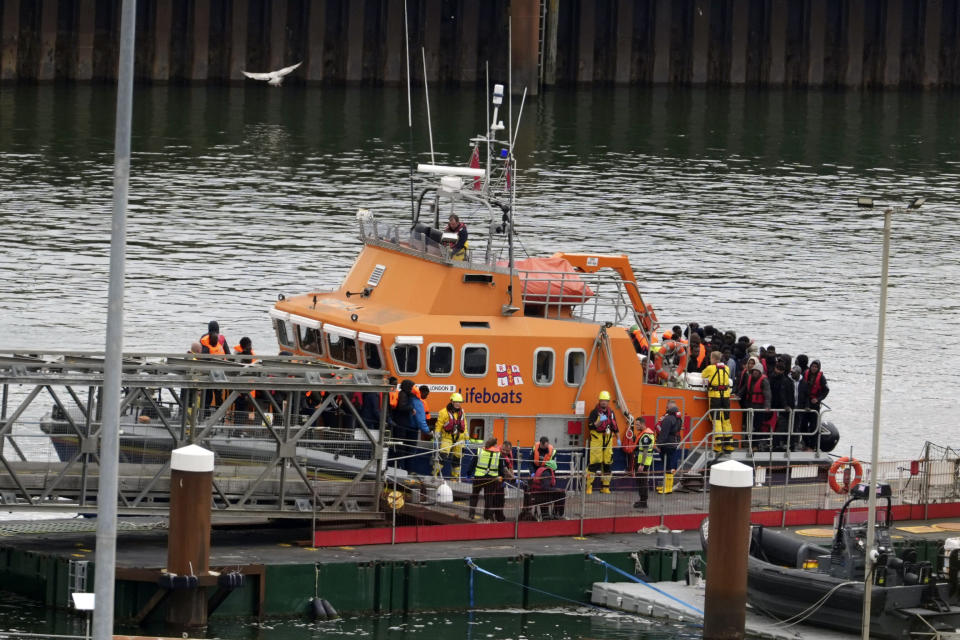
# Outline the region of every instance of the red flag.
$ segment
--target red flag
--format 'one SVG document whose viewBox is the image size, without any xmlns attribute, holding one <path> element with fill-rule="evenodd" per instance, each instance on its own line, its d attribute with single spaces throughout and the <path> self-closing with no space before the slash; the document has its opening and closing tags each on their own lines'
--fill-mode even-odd
<svg viewBox="0 0 960 640">
<path fill-rule="evenodd" d="M 474 145 L 469 164 L 469 167 L 475 169 L 480 168 L 479 153 L 478 147 Z M 475 177 L 473 185 L 473 190 L 481 190 L 482 186 L 480 177 Z"/>
</svg>

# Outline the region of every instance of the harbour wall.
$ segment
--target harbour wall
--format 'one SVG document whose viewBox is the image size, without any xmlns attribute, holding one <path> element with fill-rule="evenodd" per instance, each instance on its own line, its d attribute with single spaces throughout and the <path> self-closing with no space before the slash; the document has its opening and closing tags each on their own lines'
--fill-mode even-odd
<svg viewBox="0 0 960 640">
<path fill-rule="evenodd" d="M 960 0 L 407 0 L 412 80 L 459 84 L 483 83 L 488 62 L 492 79 L 504 79 L 512 47 L 514 88 L 575 84 L 633 84 L 861 87 L 954 87 L 960 83 Z M 303 61 L 287 82 L 397 84 L 405 81 L 404 3 L 400 0 L 138 0 L 135 74 L 139 82 L 242 82 L 242 70 L 264 71 Z M 0 81 L 112 81 L 116 78 L 121 0 L 0 0 Z"/>
</svg>

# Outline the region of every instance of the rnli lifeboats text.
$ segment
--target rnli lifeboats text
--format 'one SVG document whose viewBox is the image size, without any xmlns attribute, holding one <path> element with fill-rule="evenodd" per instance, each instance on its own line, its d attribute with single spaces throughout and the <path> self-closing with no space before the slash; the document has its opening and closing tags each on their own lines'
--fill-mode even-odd
<svg viewBox="0 0 960 640">
<path fill-rule="evenodd" d="M 521 404 L 523 392 L 514 390 L 496 392 L 498 391 L 491 392 L 486 387 L 478 389 L 474 387 L 459 391 L 463 395 L 465 403 L 492 404 Z"/>
</svg>

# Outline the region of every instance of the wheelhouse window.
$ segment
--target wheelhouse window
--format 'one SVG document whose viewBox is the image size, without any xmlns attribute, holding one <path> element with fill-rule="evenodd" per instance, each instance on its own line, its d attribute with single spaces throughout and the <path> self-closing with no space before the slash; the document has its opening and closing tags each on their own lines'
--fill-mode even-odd
<svg viewBox="0 0 960 640">
<path fill-rule="evenodd" d="M 430 376 L 448 376 L 452 374 L 453 370 L 453 346 L 449 344 L 431 344 L 428 349 L 428 356 L 427 371 Z"/>
<path fill-rule="evenodd" d="M 279 345 L 283 348 L 292 350 L 296 348 L 296 338 L 292 324 L 289 319 L 291 314 L 281 311 L 272 308 L 269 313 L 273 321 L 275 331 Z"/>
<path fill-rule="evenodd" d="M 422 336 L 398 336 L 392 350 L 394 362 L 398 376 L 412 376 L 418 373 L 419 369 L 420 345 L 423 343 Z"/>
<path fill-rule="evenodd" d="M 358 336 L 361 346 L 364 367 L 370 369 L 383 369 L 384 367 L 381 346 L 381 338 L 379 335 L 359 332 Z"/>
<path fill-rule="evenodd" d="M 488 358 L 489 354 L 486 345 L 468 345 L 463 346 L 461 360 L 461 371 L 464 376 L 473 377 L 481 377 L 486 375 L 488 367 Z"/>
<path fill-rule="evenodd" d="M 555 363 L 555 354 L 552 348 L 537 348 L 534 353 L 534 383 L 539 386 L 547 386 L 552 385 L 554 381 Z"/>
<path fill-rule="evenodd" d="M 579 386 L 583 380 L 585 375 L 586 355 L 585 351 L 581 349 L 571 349 L 566 352 L 565 377 L 565 381 L 568 386 Z"/>
<path fill-rule="evenodd" d="M 320 328 L 313 328 L 300 325 L 296 325 L 298 330 L 298 338 L 300 350 L 317 355 L 323 355 L 323 347 L 322 334 Z"/>
<path fill-rule="evenodd" d="M 356 366 L 359 361 L 357 348 L 356 331 L 343 328 L 328 324 L 324 326 L 324 332 L 327 338 L 328 357 L 333 360 L 345 364 Z"/>
</svg>

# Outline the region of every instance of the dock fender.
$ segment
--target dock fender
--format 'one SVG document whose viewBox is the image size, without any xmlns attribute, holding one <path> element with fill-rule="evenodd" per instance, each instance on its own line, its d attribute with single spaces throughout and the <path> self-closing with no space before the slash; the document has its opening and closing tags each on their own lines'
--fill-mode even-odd
<svg viewBox="0 0 960 640">
<path fill-rule="evenodd" d="M 340 616 L 329 601 L 325 599 L 321 599 L 321 603 L 324 610 L 326 614 L 327 619 L 334 619 Z"/>
<path fill-rule="evenodd" d="M 323 603 L 323 599 L 314 597 L 310 601 L 310 615 L 313 620 L 324 620 L 328 618 Z"/>
<path fill-rule="evenodd" d="M 839 431 L 833 422 L 823 421 L 820 426 L 820 445 L 821 451 L 828 453 L 834 450 L 839 442 L 840 436 Z"/>
</svg>

